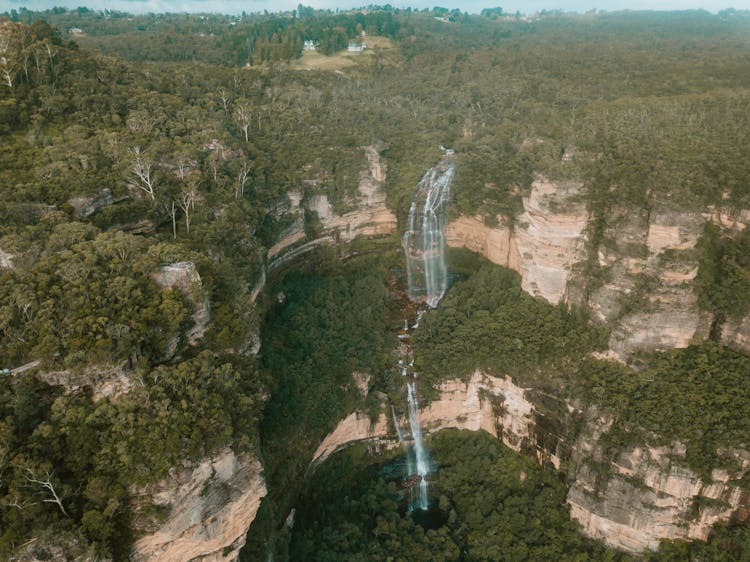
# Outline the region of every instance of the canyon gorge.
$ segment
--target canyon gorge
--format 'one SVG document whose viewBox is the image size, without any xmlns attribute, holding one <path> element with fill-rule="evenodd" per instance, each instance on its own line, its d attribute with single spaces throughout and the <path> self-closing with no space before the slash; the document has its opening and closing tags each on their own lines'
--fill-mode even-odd
<svg viewBox="0 0 750 562">
<path fill-rule="evenodd" d="M 686 465 L 684 445 L 676 441 L 668 446 L 634 446 L 609 459 L 598 440 L 609 428 L 613 420 L 594 406 L 560 398 L 547 385 L 522 387 L 506 374 L 476 371 L 467 379 L 446 380 L 438 385 L 436 396 L 416 413 L 427 436 L 446 427 L 485 431 L 514 450 L 530 455 L 540 464 L 563 475 L 569 488 L 567 500 L 572 518 L 579 522 L 584 533 L 613 547 L 635 553 L 657 548 L 661 539 L 705 540 L 715 522 L 747 517 L 750 492 L 744 484 L 750 471 L 750 451 L 738 449 L 720 451 L 733 469 L 715 468 L 708 478 L 697 474 Z M 691 283 L 698 268 L 695 247 L 705 221 L 726 224 L 728 216 L 736 217 L 729 228 L 744 229 L 739 212 L 725 208 L 721 213 L 635 213 L 627 209 L 614 209 L 605 229 L 606 243 L 595 249 L 597 264 L 608 271 L 608 280 L 591 290 L 580 268 L 592 249 L 587 239 L 590 218 L 580 198 L 584 186 L 574 182 L 555 182 L 537 175 L 523 203 L 523 211 L 512 224 L 502 216 L 492 228 L 477 217 L 455 216 L 445 225 L 445 241 L 449 247 L 464 247 L 520 274 L 523 290 L 552 304 L 589 308 L 595 320 L 611 328 L 608 351 L 595 354 L 601 360 L 625 362 L 633 352 L 670 350 L 706 340 L 711 323 L 710 313 L 699 309 Z M 240 548 L 238 528 L 251 526 L 254 510 L 238 515 L 248 505 L 257 506 L 265 492 L 261 467 L 254 459 L 243 459 L 237 474 L 253 473 L 236 499 L 212 500 L 217 506 L 185 499 L 171 506 L 171 519 L 156 532 L 140 540 L 137 547 L 146 560 L 176 552 L 191 552 L 208 560 L 220 549 Z M 361 173 L 357 205 L 342 215 L 334 214 L 324 196 L 310 196 L 305 204 L 300 193 L 291 192 L 288 212 L 299 218 L 304 208 L 316 211 L 324 227 L 321 238 L 306 242 L 300 218 L 267 253 L 269 271 L 298 259 L 320 244 L 345 244 L 359 235 L 387 236 L 396 230 L 395 216 L 386 208 L 382 185 L 386 178 L 386 167 L 374 146 L 365 149 L 368 165 Z M 411 416 L 391 417 L 391 397 L 380 394 L 380 412 L 375 418 L 363 411 L 353 411 L 321 442 L 313 456 L 312 469 L 340 449 L 357 442 L 372 442 L 382 451 L 398 447 L 400 441 L 395 422 L 408 429 Z M 725 323 L 721 328 L 721 342 L 747 351 L 747 319 Z M 220 462 L 207 459 L 179 484 L 195 490 L 207 485 L 204 464 Z M 635 294 L 647 309 L 629 312 L 628 302 Z M 358 376 L 357 385 L 366 397 L 371 376 Z M 236 477 L 231 471 L 219 481 L 236 488 Z M 170 494 L 172 503 L 181 493 L 174 483 Z M 652 281 L 645 290 L 638 282 L 645 275 Z"/>
</svg>

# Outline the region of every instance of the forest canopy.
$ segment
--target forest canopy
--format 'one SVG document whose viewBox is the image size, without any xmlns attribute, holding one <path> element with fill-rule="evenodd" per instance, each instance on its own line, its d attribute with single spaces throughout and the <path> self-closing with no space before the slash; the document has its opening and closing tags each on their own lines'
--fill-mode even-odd
<svg viewBox="0 0 750 562">
<path fill-rule="evenodd" d="M 374 411 L 381 407 L 375 393 L 361 397 L 351 371 L 368 372 L 380 392 L 394 345 L 389 279 L 394 276 L 398 235 L 322 250 L 272 272 L 269 250 L 290 236 L 300 235 L 290 250 L 320 239 L 339 240 L 341 232 L 326 232 L 313 202 L 325 198 L 338 216 L 356 210 L 367 146 L 383 160 L 385 201 L 403 232 L 416 183 L 447 147 L 456 150 L 455 214 L 478 216 L 487 224 L 514 224 L 536 176 L 581 182 L 594 248 L 613 209 L 702 213 L 750 207 L 749 12 L 539 14 L 526 19 L 493 7 L 476 16 L 444 8 L 417 10 L 386 5 L 333 13 L 301 6 L 289 13 L 228 15 L 135 14 L 85 9 L 11 10 L 0 16 L 0 369 L 29 368 L 0 377 L 0 557 L 8 557 L 37 536 L 41 546 L 59 536 L 71 555 L 127 560 L 133 543 L 137 507 L 132 491 L 228 446 L 263 457 L 270 491 L 248 549 L 265 556 L 265 531 L 276 532 L 301 486 L 311 455 L 326 432 L 355 406 Z M 542 378 L 569 396 L 610 408 L 617 419 L 608 436 L 611 452 L 660 431 L 687 441 L 689 463 L 705 475 L 714 464 L 716 446 L 746 446 L 747 357 L 711 342 L 641 359 L 639 372 L 591 360 L 588 354 L 606 347 L 606 330 L 579 310 L 551 306 L 522 292 L 516 273 L 473 263 L 415 336 L 417 366 L 430 384 L 480 368 L 522 379 Z M 498 458 L 519 470 L 529 464 L 478 438 L 435 437 L 452 488 L 467 489 L 470 469 L 450 449 L 474 456 L 510 501 L 509 511 L 486 510 L 482 495 L 466 490 L 470 506 L 445 491 L 449 502 L 473 527 L 423 536 L 394 506 L 392 485 L 374 480 L 340 506 L 352 519 L 321 528 L 332 551 L 341 539 L 376 549 L 369 526 L 379 516 L 395 548 L 419 553 L 437 544 L 449 559 L 463 548 L 491 559 L 501 547 L 539 556 L 564 556 L 564 544 L 583 556 L 614 556 L 580 539 L 565 516 L 559 485 L 540 472 L 521 485 L 502 470 Z M 708 228 L 698 244 L 697 300 L 714 318 L 737 320 L 748 311 L 747 234 Z M 189 263 L 192 278 L 181 286 L 158 283 L 164 268 Z M 743 531 L 725 527 L 705 552 L 720 544 L 743 544 Z M 107 395 L 98 392 L 97 379 L 112 375 L 128 384 Z M 301 528 L 291 547 L 309 552 L 311 527 Z M 519 510 L 529 540 L 520 544 L 512 534 Z M 485 541 L 485 515 L 506 532 Z M 344 52 L 350 41 L 368 44 L 362 56 Z M 671 543 L 675 558 L 691 552 L 694 546 Z M 378 500 L 365 519 L 357 514 L 373 495 Z M 155 510 L 145 518 L 154 525 L 166 515 Z M 303 42 L 316 44 L 317 67 Z M 194 336 L 201 313 L 207 323 Z"/>
</svg>

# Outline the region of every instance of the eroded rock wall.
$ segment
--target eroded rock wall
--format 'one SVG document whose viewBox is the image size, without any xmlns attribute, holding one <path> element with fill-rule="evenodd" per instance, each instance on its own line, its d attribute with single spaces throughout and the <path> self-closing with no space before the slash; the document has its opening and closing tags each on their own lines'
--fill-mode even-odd
<svg viewBox="0 0 750 562">
<path fill-rule="evenodd" d="M 167 520 L 147 530 L 135 544 L 133 556 L 134 561 L 167 562 L 195 560 L 208 561 L 235 560 L 245 541 L 246 534 L 266 493 L 266 487 L 260 462 L 251 455 L 237 455 L 228 447 L 211 459 L 207 459 L 190 468 L 173 470 L 169 478 L 146 489 L 135 491 L 134 496 L 139 496 L 148 504 L 160 506 L 168 511 Z"/>
<path fill-rule="evenodd" d="M 522 199 L 524 210 L 518 218 L 518 226 L 515 232 L 516 243 L 520 257 L 519 266 L 523 289 L 534 296 L 540 296 L 555 305 L 565 298 L 568 280 L 572 273 L 573 266 L 584 259 L 585 240 L 583 234 L 588 221 L 588 215 L 581 194 L 582 184 L 573 182 L 555 183 L 538 176 L 533 183 L 530 195 Z"/>
<path fill-rule="evenodd" d="M 189 345 L 196 345 L 206 332 L 210 321 L 210 301 L 208 295 L 203 289 L 202 280 L 193 262 L 178 262 L 161 266 L 158 272 L 153 274 L 153 278 L 160 286 L 178 289 L 193 305 L 193 310 L 192 314 L 193 326 L 183 335 Z M 169 358 L 174 354 L 174 348 L 167 352 Z M 176 348 L 177 342 L 172 346 Z"/>
<path fill-rule="evenodd" d="M 715 470 L 710 482 L 706 482 L 688 468 L 685 462 L 685 447 L 677 443 L 670 447 L 658 448 L 637 447 L 622 453 L 614 460 L 607 458 L 599 443 L 600 438 L 610 427 L 612 420 L 591 408 L 583 410 L 539 389 L 519 387 L 510 377 L 498 377 L 477 371 L 466 381 L 450 380 L 441 384 L 439 397 L 419 412 L 424 432 L 431 433 L 448 427 L 486 431 L 514 450 L 531 453 L 539 463 L 565 471 L 570 488 L 567 500 L 571 508 L 571 516 L 581 524 L 586 535 L 602 540 L 614 547 L 632 552 L 656 548 L 661 539 L 705 539 L 712 525 L 728 519 L 747 507 L 750 493 L 739 485 L 739 481 L 750 472 L 750 454 L 746 451 L 724 451 L 723 455 L 731 458 L 738 469 L 733 472 Z M 354 413 L 345 418 L 326 438 L 316 453 L 314 462 L 320 462 L 336 450 L 356 441 L 390 439 L 397 444 L 395 432 L 384 414 L 373 422 L 363 413 Z M 400 426 L 409 427 L 406 419 L 400 419 Z"/>
<path fill-rule="evenodd" d="M 397 225 L 396 216 L 386 207 L 386 196 L 383 186 L 388 169 L 381 157 L 377 146 L 368 146 L 363 148 L 368 164 L 361 170 L 355 199 L 349 202 L 351 210 L 342 214 L 337 214 L 325 193 L 317 193 L 306 198 L 300 190 L 291 190 L 288 194 L 286 216 L 293 218 L 291 224 L 281 235 L 276 243 L 268 250 L 269 271 L 278 266 L 277 261 L 287 261 L 285 253 L 298 251 L 298 244 L 305 239 L 304 222 L 305 210 L 316 213 L 324 229 L 323 236 L 318 243 L 341 242 L 349 242 L 358 236 L 383 236 L 395 232 Z M 315 181 L 311 180 L 312 184 L 316 185 Z M 315 244 L 306 247 L 313 248 Z"/>
<path fill-rule="evenodd" d="M 498 226 L 488 227 L 477 217 L 459 217 L 447 225 L 447 241 L 450 246 L 464 247 L 482 254 L 491 261 L 519 272 L 524 290 L 553 304 L 563 302 L 589 307 L 595 318 L 611 327 L 610 353 L 622 361 L 635 351 L 655 351 L 686 347 L 690 343 L 703 341 L 708 337 L 712 320 L 711 314 L 699 308 L 693 282 L 698 270 L 697 241 L 707 220 L 728 224 L 736 231 L 745 228 L 741 213 L 729 213 L 662 212 L 616 206 L 607 210 L 603 230 L 595 248 L 588 238 L 594 229 L 585 207 L 582 184 L 572 182 L 553 182 L 537 175 L 527 197 L 523 198 L 523 211 L 513 226 L 499 216 Z M 741 322 L 728 322 L 722 334 L 723 340 L 741 349 L 750 349 L 746 341 L 750 333 Z M 583 268 L 593 258 L 597 269 Z M 596 251 L 595 257 L 587 255 L 588 251 Z"/>
</svg>

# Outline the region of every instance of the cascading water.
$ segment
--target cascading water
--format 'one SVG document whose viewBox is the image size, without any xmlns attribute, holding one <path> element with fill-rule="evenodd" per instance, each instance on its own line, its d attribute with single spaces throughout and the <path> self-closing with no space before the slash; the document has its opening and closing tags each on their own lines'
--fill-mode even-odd
<svg viewBox="0 0 750 562">
<path fill-rule="evenodd" d="M 391 409 L 394 426 L 400 443 L 406 452 L 407 470 L 408 474 L 413 474 L 415 470 L 414 464 L 412 460 L 412 457 L 409 453 L 409 448 L 408 448 L 404 434 L 399 424 L 394 407 L 391 404 Z"/>
<path fill-rule="evenodd" d="M 424 302 L 431 308 L 436 308 L 447 288 L 447 270 L 445 256 L 445 207 L 451 198 L 451 185 L 454 175 L 453 150 L 446 150 L 445 157 L 424 175 L 417 187 L 415 200 L 411 205 L 408 220 L 408 227 L 404 235 L 403 242 L 407 265 L 407 278 L 409 299 L 416 302 Z M 428 482 L 427 477 L 430 470 L 430 460 L 423 441 L 420 423 L 416 384 L 416 374 L 413 370 L 413 359 L 407 366 L 405 359 L 410 353 L 409 323 L 405 320 L 403 329 L 399 337 L 402 342 L 402 359 L 398 361 L 402 376 L 406 377 L 408 416 L 413 444 L 412 450 L 406 447 L 404 437 L 392 408 L 392 413 L 399 440 L 406 449 L 408 475 L 418 478 L 417 498 L 410 503 L 410 509 L 429 510 Z M 420 310 L 411 329 L 416 329 L 425 310 Z"/>
<path fill-rule="evenodd" d="M 417 501 L 417 507 L 420 509 L 428 509 L 429 505 L 427 475 L 430 469 L 430 464 L 428 455 L 423 443 L 419 418 L 419 407 L 416 392 L 416 381 L 407 383 L 407 393 L 409 418 L 414 444 L 414 449 L 416 461 L 416 472 L 420 479 Z"/>
<path fill-rule="evenodd" d="M 444 235 L 445 217 L 445 207 L 451 198 L 451 186 L 454 174 L 454 165 L 451 151 L 447 151 L 446 155 L 437 166 L 430 169 L 423 177 L 417 187 L 415 199 L 410 208 L 407 228 L 403 240 L 407 264 L 407 279 L 410 299 L 414 301 L 425 301 L 430 307 L 435 308 L 447 289 L 447 270 L 445 256 L 445 239 Z"/>
</svg>

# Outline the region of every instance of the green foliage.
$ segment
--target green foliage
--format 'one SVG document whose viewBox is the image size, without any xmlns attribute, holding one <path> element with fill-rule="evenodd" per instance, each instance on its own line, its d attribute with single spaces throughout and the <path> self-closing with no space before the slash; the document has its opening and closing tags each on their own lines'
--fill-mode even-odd
<svg viewBox="0 0 750 562">
<path fill-rule="evenodd" d="M 701 475 L 708 476 L 721 460 L 716 448 L 747 447 L 750 433 L 750 392 L 746 380 L 750 358 L 714 343 L 700 345 L 650 356 L 639 373 L 616 363 L 589 360 L 583 363 L 576 377 L 574 393 L 583 393 L 587 400 L 607 409 L 615 418 L 615 423 L 604 438 L 614 453 L 634 443 L 653 442 L 664 445 L 679 440 L 687 446 L 686 462 Z"/>
<path fill-rule="evenodd" d="M 446 521 L 437 529 L 424 530 L 413 513 L 404 511 L 404 492 L 392 478 L 384 479 L 383 465 L 373 465 L 377 460 L 367 455 L 364 448 L 353 448 L 332 457 L 313 474 L 299 503 L 291 545 L 291 559 L 298 560 L 519 560 L 559 560 L 570 561 L 631 559 L 582 537 L 576 524 L 572 522 L 564 502 L 566 490 L 553 474 L 545 472 L 533 461 L 514 452 L 483 432 L 444 430 L 433 436 L 428 443 L 437 469 L 430 477 L 432 493 L 438 500 Z"/>
<path fill-rule="evenodd" d="M 543 368 L 571 370 L 590 351 L 603 347 L 606 342 L 606 334 L 600 329 L 589 325 L 585 316 L 576 310 L 569 311 L 563 306 L 555 307 L 522 291 L 517 273 L 489 264 L 476 271 L 468 280 L 456 283 L 441 302 L 440 307 L 425 314 L 414 338 L 414 347 L 418 369 L 425 379 L 433 384 L 444 378 L 465 377 L 478 368 L 518 377 L 528 376 Z"/>
<path fill-rule="evenodd" d="M 482 214 L 486 220 L 495 221 L 498 214 L 508 217 L 515 217 L 522 208 L 521 201 L 521 194 L 530 188 L 532 177 L 531 159 L 528 153 L 519 151 L 511 139 L 501 139 L 499 134 L 483 139 L 473 139 L 456 144 L 457 156 L 457 171 L 454 185 L 458 210 L 463 214 L 468 215 Z M 473 123 L 466 123 L 465 127 L 471 127 Z"/>
<path fill-rule="evenodd" d="M 696 278 L 695 285 L 699 303 L 702 307 L 711 311 L 721 318 L 740 318 L 746 314 L 750 305 L 750 234 L 743 232 L 733 236 L 722 232 L 714 225 L 707 223 L 698 244 L 700 255 L 699 268 Z"/>
<path fill-rule="evenodd" d="M 262 403 L 252 363 L 204 352 L 193 359 L 148 371 L 130 373 L 136 386 L 114 403 L 104 400 L 95 400 L 86 390 L 64 394 L 39 382 L 32 376 L 18 375 L 15 379 L 2 378 L 0 392 L 1 435 L 0 468 L 4 476 L 0 482 L 0 555 L 7 556 L 15 546 L 44 529 L 74 529 L 82 548 L 91 543 L 101 556 L 124 560 L 129 558 L 131 540 L 131 511 L 134 505 L 127 489 L 165 477 L 169 469 L 186 460 L 197 460 L 232 442 L 237 450 L 247 450 L 255 445 L 255 430 Z M 29 478 L 50 480 L 66 512 L 49 502 L 50 493 L 30 482 Z"/>
<path fill-rule="evenodd" d="M 719 524 L 712 529 L 707 541 L 663 541 L 657 553 L 648 554 L 646 558 L 647 562 L 679 562 L 687 560 L 692 561 L 730 562 L 739 561 L 746 562 L 750 557 L 750 528 L 746 522 L 734 524 Z"/>
<path fill-rule="evenodd" d="M 592 249 L 601 241 L 609 211 L 616 207 L 701 210 L 708 204 L 747 207 L 749 199 L 747 21 L 746 12 L 566 15 L 545 13 L 531 23 L 504 17 L 498 8 L 475 17 L 441 8 L 421 12 L 387 7 L 334 14 L 302 7 L 286 15 L 138 15 L 87 10 L 11 11 L 5 62 L 13 85 L 0 84 L 0 248 L 13 256 L 13 268 L 0 272 L 0 368 L 36 358 L 83 373 L 83 364 L 130 361 L 145 383 L 115 404 L 58 392 L 23 378 L 6 391 L 2 435 L 13 435 L 14 466 L 10 480 L 3 478 L 2 557 L 41 529 L 67 529 L 61 536 L 100 546 L 99 556 L 129 552 L 127 485 L 156 477 L 184 456 L 194 457 L 232 440 L 251 441 L 257 414 L 257 376 L 252 368 L 234 364 L 234 375 L 208 360 L 199 349 L 244 352 L 258 323 L 251 292 L 261 280 L 266 251 L 294 218 L 285 212 L 289 190 L 327 196 L 337 213 L 348 210 L 356 199 L 363 146 L 379 146 L 388 169 L 387 200 L 403 224 L 417 181 L 439 157 L 439 144 L 456 148 L 456 210 L 494 221 L 499 213 L 512 220 L 534 172 L 582 181 L 592 221 Z M 272 397 L 264 427 L 272 485 L 279 489 L 298 480 L 316 440 L 356 401 L 348 378 L 353 368 L 379 370 L 387 342 L 382 286 L 342 270 L 290 281 L 291 300 L 273 309 L 265 328 L 263 358 Z M 540 370 L 570 374 L 605 337 L 577 314 L 523 296 L 511 273 L 484 273 L 456 286 L 439 310 L 427 315 L 416 353 L 427 381 L 467 373 L 478 366 L 516 375 Z M 698 283 L 700 304 L 719 315 L 738 315 L 747 308 L 746 239 L 705 234 Z M 197 350 L 181 345 L 175 364 L 163 365 L 166 340 L 189 325 L 191 304 L 179 291 L 160 289 L 150 277 L 161 264 L 188 259 L 196 262 L 211 302 L 212 324 Z M 286 62 L 298 56 L 303 39 L 315 39 L 327 53 L 340 48 L 362 29 L 394 40 L 394 56 L 379 53 L 339 72 L 294 72 Z M 674 416 L 688 427 L 697 427 L 690 454 L 705 469 L 715 443 L 734 443 L 745 429 L 726 420 Z M 19 509 L 8 505 L 24 492 L 26 464 L 39 473 L 54 469 L 52 477 L 64 492 L 70 522 L 48 504 Z M 735 388 L 743 360 L 701 348 L 727 370 L 726 376 L 670 355 L 655 367 L 670 381 L 682 370 Z M 626 397 L 648 382 L 602 370 L 595 401 Z M 649 402 L 637 420 L 626 415 L 609 438 L 628 440 L 636 425 L 670 427 L 657 411 L 661 402 Z M 154 176 L 153 200 L 134 177 L 136 146 Z M 674 396 L 660 386 L 645 388 L 677 403 L 690 393 L 676 382 Z M 74 43 L 47 23 L 85 30 Z M 253 402 L 235 401 L 253 414 L 242 417 L 227 397 L 233 393 Z M 588 274 L 604 278 L 592 251 Z M 308 234 L 319 235 L 321 225 L 309 220 Z M 710 433 L 713 422 L 729 437 Z M 206 372 L 227 385 L 206 382 Z M 273 473 L 289 459 L 290 471 Z M 311 334 L 294 331 L 296 320 Z M 159 452 L 142 452 L 144 442 Z"/>
<path fill-rule="evenodd" d="M 269 496 L 251 531 L 245 555 L 252 559 L 265 555 L 267 533 L 276 534 L 271 530 L 258 531 L 263 524 L 274 525 L 272 511 L 283 512 L 294 501 L 315 448 L 338 421 L 360 404 L 362 398 L 352 376 L 354 371 L 376 374 L 382 371 L 387 353 L 394 343 L 388 331 L 389 302 L 385 283 L 386 271 L 371 258 L 363 263 L 355 260 L 345 265 L 332 264 L 332 271 L 290 273 L 282 282 L 272 288 L 271 294 L 276 302 L 270 310 L 262 330 L 262 363 L 271 393 L 261 426 L 266 478 L 269 484 Z"/>
<path fill-rule="evenodd" d="M 167 341 L 186 318 L 189 310 L 178 291 L 159 288 L 149 276 L 157 267 L 154 257 L 146 253 L 147 244 L 143 239 L 119 232 L 97 234 L 95 229 L 80 223 L 64 223 L 53 226 L 37 262 L 27 270 L 7 274 L 0 290 L 0 306 L 4 313 L 0 331 L 3 335 L 0 352 L 3 362 L 11 364 L 26 359 L 59 360 L 69 365 L 85 361 L 112 362 L 125 359 L 139 348 L 144 353 L 158 357 L 162 355 Z"/>
</svg>

